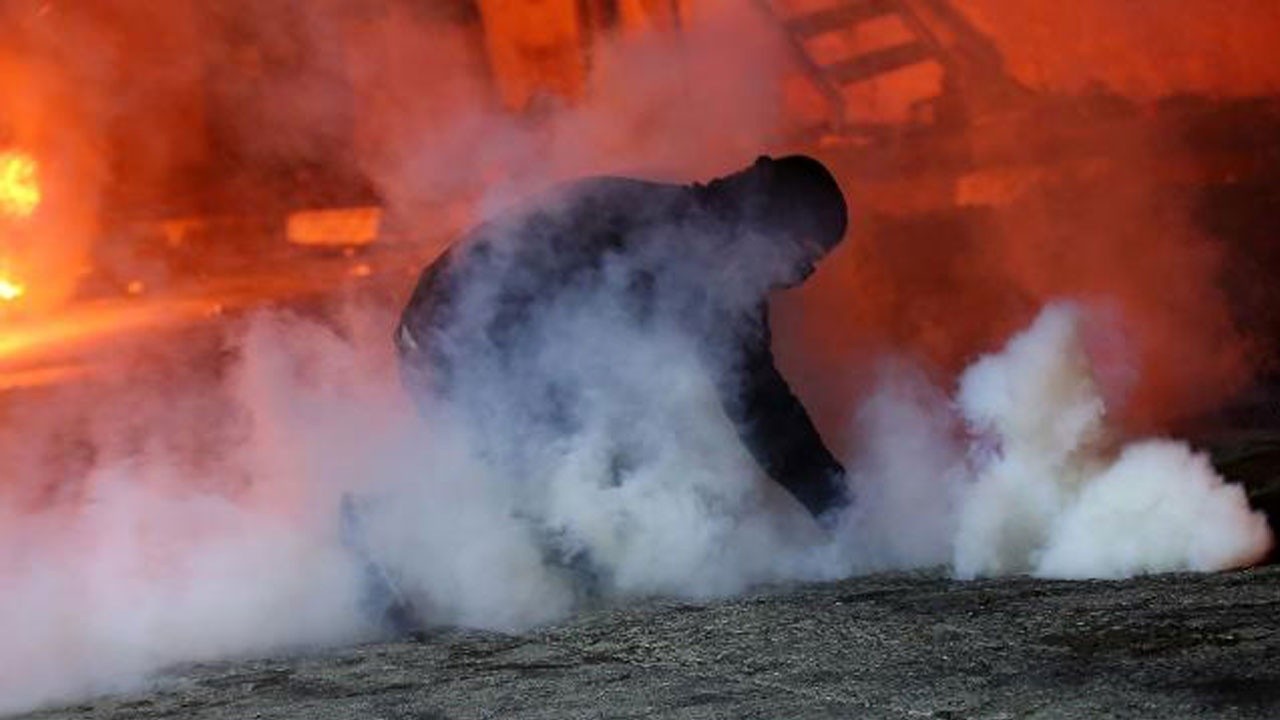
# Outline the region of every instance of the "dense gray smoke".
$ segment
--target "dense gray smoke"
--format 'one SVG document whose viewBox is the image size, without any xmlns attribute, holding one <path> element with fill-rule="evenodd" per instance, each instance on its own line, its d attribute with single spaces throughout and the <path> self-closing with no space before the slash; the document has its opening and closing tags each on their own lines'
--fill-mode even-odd
<svg viewBox="0 0 1280 720">
<path fill-rule="evenodd" d="M 532 507 L 606 574 L 598 599 L 655 594 L 706 597 L 735 593 L 759 582 L 830 578 L 873 569 L 949 564 L 962 576 L 1023 572 L 1066 577 L 1111 577 L 1151 571 L 1229 567 L 1258 558 L 1271 543 L 1265 521 L 1182 445 L 1162 440 L 1117 449 L 1103 443 L 1102 409 L 1089 390 L 1088 365 L 1071 339 L 1077 316 L 1057 307 L 1000 355 L 984 359 L 967 375 L 959 397 L 970 432 L 942 394 L 908 367 L 891 365 L 849 434 L 862 449 L 846 456 L 860 500 L 833 536 L 822 536 L 794 500 L 761 476 L 721 410 L 704 368 L 678 340 L 566 311 L 564 331 L 581 334 L 579 343 L 529 345 L 533 357 L 572 369 L 594 408 L 574 434 L 544 447 L 520 434 L 537 426 L 509 423 L 501 436 L 526 445 L 524 474 L 476 455 L 466 427 L 442 416 L 420 421 L 398 386 L 379 340 L 385 313 L 352 314 L 356 329 L 340 334 L 309 321 L 270 315 L 253 319 L 236 344 L 237 367 L 222 389 L 245 432 L 223 446 L 221 459 L 197 469 L 163 442 L 167 426 L 149 427 L 155 443 L 125 455 L 105 454 L 79 482 L 80 502 L 33 513 L 6 501 L 0 573 L 7 579 L 0 620 L 5 710 L 15 710 L 57 698 L 135 687 L 147 674 L 171 663 L 325 644 L 372 636 L 375 621 L 360 607 L 368 589 L 361 561 L 343 539 L 338 507 L 344 493 L 362 498 L 367 545 L 426 623 L 513 630 L 562 617 L 581 602 L 585 589 L 574 571 L 546 558 L 547 537 L 527 520 Z M 609 482 L 620 440 L 631 455 L 625 483 Z M 110 410 L 102 410 L 96 442 L 109 447 Z"/>
</svg>

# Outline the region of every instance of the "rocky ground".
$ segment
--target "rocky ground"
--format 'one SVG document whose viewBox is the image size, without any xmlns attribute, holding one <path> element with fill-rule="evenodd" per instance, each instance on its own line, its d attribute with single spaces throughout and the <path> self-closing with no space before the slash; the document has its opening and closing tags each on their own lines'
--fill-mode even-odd
<svg viewBox="0 0 1280 720">
<path fill-rule="evenodd" d="M 449 631 L 410 641 L 332 650 L 309 655 L 174 668 L 153 692 L 40 712 L 27 718 L 307 719 L 582 718 L 1273 718 L 1280 716 L 1280 566 L 1253 570 L 1207 575 L 1175 574 L 1121 581 L 1066 582 L 1018 578 L 960 583 L 932 573 L 886 574 L 833 583 L 768 589 L 747 597 L 709 602 L 650 601 L 588 612 L 562 624 L 518 635 Z"/>
</svg>

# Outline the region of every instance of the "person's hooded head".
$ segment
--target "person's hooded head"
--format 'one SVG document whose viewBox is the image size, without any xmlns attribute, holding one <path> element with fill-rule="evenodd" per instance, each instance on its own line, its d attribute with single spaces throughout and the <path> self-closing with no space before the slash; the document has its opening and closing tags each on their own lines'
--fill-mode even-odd
<svg viewBox="0 0 1280 720">
<path fill-rule="evenodd" d="M 761 156 L 748 168 L 716 180 L 707 186 L 708 199 L 722 212 L 731 217 L 736 229 L 736 252 L 746 253 L 759 263 L 770 265 L 770 284 L 781 286 L 794 285 L 811 275 L 818 261 L 841 241 L 846 231 L 848 221 L 847 206 L 842 192 L 832 173 L 818 160 L 803 154 L 776 158 Z"/>
</svg>

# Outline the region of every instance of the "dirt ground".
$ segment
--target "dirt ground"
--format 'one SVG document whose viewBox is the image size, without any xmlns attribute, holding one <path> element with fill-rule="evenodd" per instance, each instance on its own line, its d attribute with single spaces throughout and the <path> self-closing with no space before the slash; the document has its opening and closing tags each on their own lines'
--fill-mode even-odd
<svg viewBox="0 0 1280 720">
<path fill-rule="evenodd" d="M 1047 581 L 1028 578 L 959 582 L 934 573 L 881 574 L 833 583 L 768 589 L 747 597 L 707 602 L 648 601 L 586 613 L 562 624 L 518 635 L 450 631 L 411 641 L 338 649 L 307 655 L 174 668 L 152 692 L 30 714 L 26 718 L 324 719 L 575 718 L 1280 718 L 1280 566 L 1259 569 L 1208 575 L 1173 574 L 1120 581 Z"/>
</svg>

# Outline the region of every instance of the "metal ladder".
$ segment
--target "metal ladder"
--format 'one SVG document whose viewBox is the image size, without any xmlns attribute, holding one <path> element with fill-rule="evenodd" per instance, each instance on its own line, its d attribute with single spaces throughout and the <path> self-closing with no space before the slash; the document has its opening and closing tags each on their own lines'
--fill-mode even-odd
<svg viewBox="0 0 1280 720">
<path fill-rule="evenodd" d="M 882 126 L 849 122 L 844 90 L 851 85 L 871 81 L 898 70 L 930 61 L 940 64 L 949 81 L 965 86 L 982 106 L 1026 93 L 1004 72 L 1002 58 L 994 45 L 945 0 L 834 0 L 827 6 L 800 14 L 788 12 L 785 0 L 755 0 L 757 5 L 781 26 L 798 60 L 829 104 L 832 112 L 831 132 L 847 135 L 873 135 L 883 130 Z M 907 41 L 822 64 L 813 58 L 810 41 L 829 33 L 849 30 L 889 16 L 896 16 L 913 37 Z"/>
</svg>

